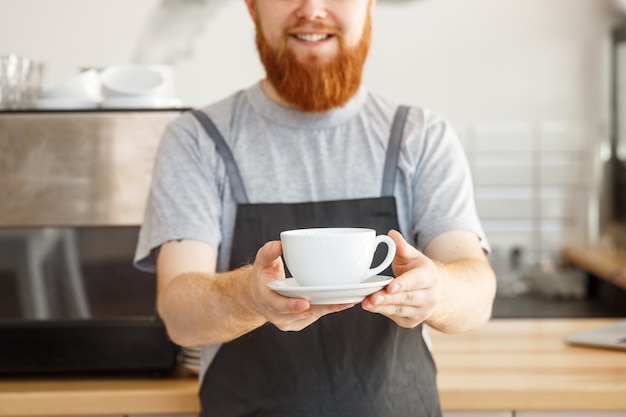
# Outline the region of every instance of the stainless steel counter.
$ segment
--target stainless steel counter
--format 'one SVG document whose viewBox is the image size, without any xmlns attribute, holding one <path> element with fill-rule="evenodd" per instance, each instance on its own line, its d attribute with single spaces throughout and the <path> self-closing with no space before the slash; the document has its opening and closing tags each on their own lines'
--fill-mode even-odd
<svg viewBox="0 0 626 417">
<path fill-rule="evenodd" d="M 156 150 L 166 124 L 180 114 L 180 110 L 165 111 L 80 111 L 58 112 L 0 112 L 0 188 L 4 193 L 0 201 L 0 227 L 106 225 L 137 225 L 141 222 Z"/>
</svg>

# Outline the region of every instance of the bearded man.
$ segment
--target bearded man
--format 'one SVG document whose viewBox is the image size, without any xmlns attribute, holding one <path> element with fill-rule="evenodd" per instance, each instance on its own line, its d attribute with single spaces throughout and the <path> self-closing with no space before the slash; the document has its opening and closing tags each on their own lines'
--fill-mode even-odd
<svg viewBox="0 0 626 417">
<path fill-rule="evenodd" d="M 368 91 L 360 81 L 370 42 L 374 0 L 244 0 L 256 26 L 256 43 L 267 78 L 221 101 L 182 115 L 168 126 L 160 146 L 135 260 L 137 268 L 156 272 L 158 284 L 157 308 L 173 341 L 183 346 L 203 346 L 200 396 L 203 416 L 441 416 L 435 379 L 435 367 L 421 328 L 425 324 L 448 333 L 472 329 L 489 320 L 495 289 L 495 276 L 485 256 L 489 248 L 476 212 L 468 165 L 450 124 L 428 110 L 403 106 Z M 397 248 L 390 272 L 390 284 L 364 297 L 353 292 L 363 289 L 356 285 L 338 294 L 330 289 L 324 302 L 310 302 L 311 288 L 301 287 L 297 296 L 283 296 L 269 288 L 268 284 L 286 281 L 279 235 L 282 230 L 311 227 L 368 227 L 393 238 Z"/>
</svg>

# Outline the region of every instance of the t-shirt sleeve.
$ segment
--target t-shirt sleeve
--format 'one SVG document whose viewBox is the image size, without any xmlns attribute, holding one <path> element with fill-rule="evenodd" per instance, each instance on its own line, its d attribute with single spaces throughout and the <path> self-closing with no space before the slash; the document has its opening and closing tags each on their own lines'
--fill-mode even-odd
<svg viewBox="0 0 626 417">
<path fill-rule="evenodd" d="M 410 153 L 408 157 L 414 169 L 412 173 L 413 215 L 414 222 L 412 232 L 418 248 L 422 250 L 434 238 L 444 232 L 456 230 L 467 230 L 477 234 L 485 251 L 489 252 L 490 248 L 476 210 L 472 178 L 468 161 L 455 132 L 449 123 L 432 113 L 424 112 L 421 120 L 412 126 L 414 133 L 407 148 Z"/>
<path fill-rule="evenodd" d="M 220 160 L 216 156 L 215 147 L 212 141 L 205 136 L 191 114 L 184 114 L 167 127 L 158 148 L 143 221 L 140 231 L 135 255 L 134 264 L 138 269 L 150 272 L 155 272 L 156 251 L 164 242 L 179 239 L 186 239 L 204 242 L 217 249 L 221 239 L 219 226 L 220 210 L 219 198 L 220 190 L 219 166 Z"/>
</svg>

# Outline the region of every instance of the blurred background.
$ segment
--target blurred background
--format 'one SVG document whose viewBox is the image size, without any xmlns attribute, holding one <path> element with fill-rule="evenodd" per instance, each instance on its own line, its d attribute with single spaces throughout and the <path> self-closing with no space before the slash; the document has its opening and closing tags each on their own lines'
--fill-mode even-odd
<svg viewBox="0 0 626 417">
<path fill-rule="evenodd" d="M 458 132 L 469 159 L 475 183 L 477 206 L 493 248 L 491 259 L 500 281 L 499 293 L 506 296 L 526 292 L 538 281 L 533 278 L 558 267 L 562 250 L 566 245 L 599 245 L 603 240 L 612 215 L 607 195 L 608 180 L 606 164 L 611 155 L 611 129 L 613 118 L 612 32 L 626 17 L 618 0 L 379 0 L 375 7 L 373 42 L 364 77 L 366 87 L 403 103 L 426 107 L 448 118 Z M 98 69 L 131 63 L 168 65 L 172 67 L 178 97 L 183 107 L 203 106 L 257 82 L 264 75 L 254 47 L 254 28 L 242 0 L 0 0 L 0 53 L 23 55 L 43 64 L 42 89 L 51 88 L 89 68 Z M 556 295 L 576 296 L 582 292 L 580 280 L 567 275 L 567 286 Z M 145 160 L 142 173 L 149 177 L 149 161 Z"/>
</svg>

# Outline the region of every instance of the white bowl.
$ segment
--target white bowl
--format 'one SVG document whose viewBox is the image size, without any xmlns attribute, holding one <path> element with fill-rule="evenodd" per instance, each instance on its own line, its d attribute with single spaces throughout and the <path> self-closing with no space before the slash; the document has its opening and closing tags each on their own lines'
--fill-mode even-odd
<svg viewBox="0 0 626 417">
<path fill-rule="evenodd" d="M 154 97 L 175 97 L 174 78 L 173 69 L 169 66 L 163 66 L 157 65 L 153 66 L 135 65 L 119 65 L 105 68 L 101 71 L 100 76 L 102 87 L 102 94 L 104 98 L 134 97 L 145 97 L 149 96 Z"/>
</svg>

